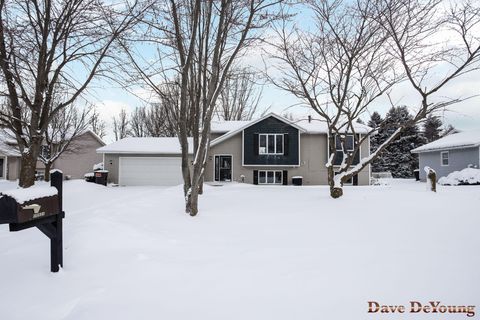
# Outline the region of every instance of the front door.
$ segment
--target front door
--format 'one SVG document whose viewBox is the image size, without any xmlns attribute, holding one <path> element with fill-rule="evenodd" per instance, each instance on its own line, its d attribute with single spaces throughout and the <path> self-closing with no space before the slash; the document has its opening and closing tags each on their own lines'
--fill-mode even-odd
<svg viewBox="0 0 480 320">
<path fill-rule="evenodd" d="M 215 181 L 232 181 L 232 156 L 228 155 L 216 155 L 215 158 Z"/>
</svg>

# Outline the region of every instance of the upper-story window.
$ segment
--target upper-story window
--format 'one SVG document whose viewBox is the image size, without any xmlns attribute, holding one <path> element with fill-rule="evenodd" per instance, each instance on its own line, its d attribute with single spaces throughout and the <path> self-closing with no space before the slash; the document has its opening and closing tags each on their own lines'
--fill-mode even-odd
<svg viewBox="0 0 480 320">
<path fill-rule="evenodd" d="M 449 164 L 449 152 L 447 151 L 443 151 L 445 152 L 441 152 L 441 165 L 444 166 L 448 166 Z"/>
<path fill-rule="evenodd" d="M 345 136 L 344 137 L 344 142 L 343 140 L 345 151 L 354 151 L 354 136 L 352 135 L 347 135 Z M 340 137 L 337 135 L 335 136 L 336 150 L 339 151 L 343 151 Z"/>
<path fill-rule="evenodd" d="M 40 155 L 44 158 L 49 158 L 50 156 L 50 148 L 46 145 L 42 145 L 40 151 Z"/>
<path fill-rule="evenodd" d="M 273 154 L 277 155 L 281 155 L 284 154 L 284 135 L 282 134 L 259 134 L 259 154 L 264 155 Z"/>
</svg>

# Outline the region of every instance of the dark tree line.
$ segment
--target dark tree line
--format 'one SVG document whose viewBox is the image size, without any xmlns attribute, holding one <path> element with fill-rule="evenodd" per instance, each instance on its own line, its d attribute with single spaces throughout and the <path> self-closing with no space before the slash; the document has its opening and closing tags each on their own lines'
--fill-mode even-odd
<svg viewBox="0 0 480 320">
<path fill-rule="evenodd" d="M 394 178 L 411 178 L 415 169 L 418 169 L 418 155 L 410 152 L 413 149 L 438 139 L 454 130 L 451 125 L 444 128 L 444 126 L 439 116 L 431 114 L 425 120 L 422 124 L 413 124 L 404 129 L 396 140 L 389 144 L 384 150 L 372 163 L 372 172 L 391 172 Z M 413 116 L 405 105 L 404 106 L 392 107 L 387 113 L 384 118 L 377 112 L 373 112 L 367 125 L 377 130 L 376 134 L 371 136 L 370 147 L 372 151 L 376 150 L 381 144 L 385 142 L 392 133 L 396 131 L 401 124 L 411 121 Z"/>
</svg>

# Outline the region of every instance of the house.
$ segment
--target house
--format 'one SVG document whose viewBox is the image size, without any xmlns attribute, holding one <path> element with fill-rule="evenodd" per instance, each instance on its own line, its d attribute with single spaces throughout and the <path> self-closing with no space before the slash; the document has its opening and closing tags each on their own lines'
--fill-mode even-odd
<svg viewBox="0 0 480 320">
<path fill-rule="evenodd" d="M 93 165 L 102 162 L 103 157 L 95 151 L 100 147 L 105 146 L 105 142 L 89 129 L 83 133 L 79 135 L 72 141 L 70 146 L 71 152 L 67 151 L 62 154 L 55 162 L 51 169 L 58 169 L 63 171 L 64 175 L 74 179 L 83 178 L 85 173 L 92 171 Z M 0 130 L 0 164 L 2 168 L 0 172 L 0 179 L 15 180 L 19 178 L 20 168 L 20 154 L 18 149 L 17 142 L 6 130 Z M 39 175 L 43 175 L 45 168 L 43 163 L 38 161 L 36 170 Z"/>
<path fill-rule="evenodd" d="M 422 181 L 426 181 L 426 174 L 423 169 L 426 165 L 435 170 L 437 174 L 437 178 L 446 177 L 449 173 L 462 170 L 470 166 L 479 168 L 480 162 L 480 130 L 476 131 L 468 131 L 451 134 L 432 142 L 412 150 L 411 153 L 417 153 L 419 158 L 420 178 Z"/>
<path fill-rule="evenodd" d="M 302 176 L 304 185 L 327 185 L 327 162 L 328 148 L 327 129 L 324 123 L 314 119 L 293 122 L 273 112 L 258 119 L 250 121 L 233 121 L 211 122 L 211 140 L 205 174 L 205 181 L 240 181 L 253 184 L 292 184 L 291 177 Z M 104 156 L 105 169 L 109 170 L 109 182 L 125 185 L 173 185 L 182 183 L 181 164 L 181 150 L 177 137 L 169 138 L 125 138 L 97 150 Z M 370 170 L 368 166 L 349 182 L 354 185 L 368 185 L 370 180 Z M 358 163 L 359 159 L 369 155 L 369 139 L 365 139 L 361 146 L 354 163 Z M 347 149 L 353 149 L 358 137 L 346 135 Z M 366 134 L 370 128 L 356 123 L 356 134 Z M 335 165 L 340 165 L 342 152 L 338 151 L 341 155 L 336 157 Z"/>
<path fill-rule="evenodd" d="M 9 135 L 4 129 L 0 129 L 0 179 L 14 180 L 18 179 L 18 175 L 20 170 L 20 154 L 18 149 L 16 140 Z"/>
</svg>

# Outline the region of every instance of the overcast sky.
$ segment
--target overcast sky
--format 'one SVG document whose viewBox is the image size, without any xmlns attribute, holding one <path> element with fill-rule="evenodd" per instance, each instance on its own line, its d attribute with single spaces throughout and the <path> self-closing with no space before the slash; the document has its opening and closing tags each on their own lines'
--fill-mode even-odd
<svg viewBox="0 0 480 320">
<path fill-rule="evenodd" d="M 450 107 L 439 114 L 445 125 L 450 124 L 461 130 L 480 129 L 480 82 L 480 71 L 475 71 L 454 80 L 440 91 L 437 97 L 462 98 L 467 100 Z M 145 104 L 145 100 L 149 99 L 150 95 L 146 90 L 138 89 L 131 93 L 115 85 L 105 82 L 100 82 L 95 84 L 96 89 L 90 90 L 93 100 L 102 116 L 110 126 L 114 115 L 118 114 L 123 107 L 129 113 L 136 108 Z M 279 89 L 272 85 L 267 84 L 263 88 L 263 94 L 260 104 L 261 110 L 270 107 L 270 111 L 282 114 L 287 112 L 299 117 L 304 117 L 308 115 L 315 115 L 314 111 L 305 107 L 296 106 L 300 101 L 290 94 Z M 404 105 L 414 108 L 418 106 L 421 100 L 418 94 L 406 84 L 399 84 L 390 92 L 395 105 Z M 266 60 L 262 50 L 249 50 L 249 55 L 245 60 L 245 65 L 263 69 L 266 63 L 268 72 L 270 61 Z M 380 98 L 368 112 L 379 111 L 383 116 L 391 106 L 387 98 Z M 308 12 L 301 12 L 298 17 L 302 20 L 302 25 L 308 27 Z M 112 130 L 109 126 L 106 142 L 111 142 L 113 138 Z M 368 115 L 364 115 L 362 120 L 368 120 Z"/>
</svg>

